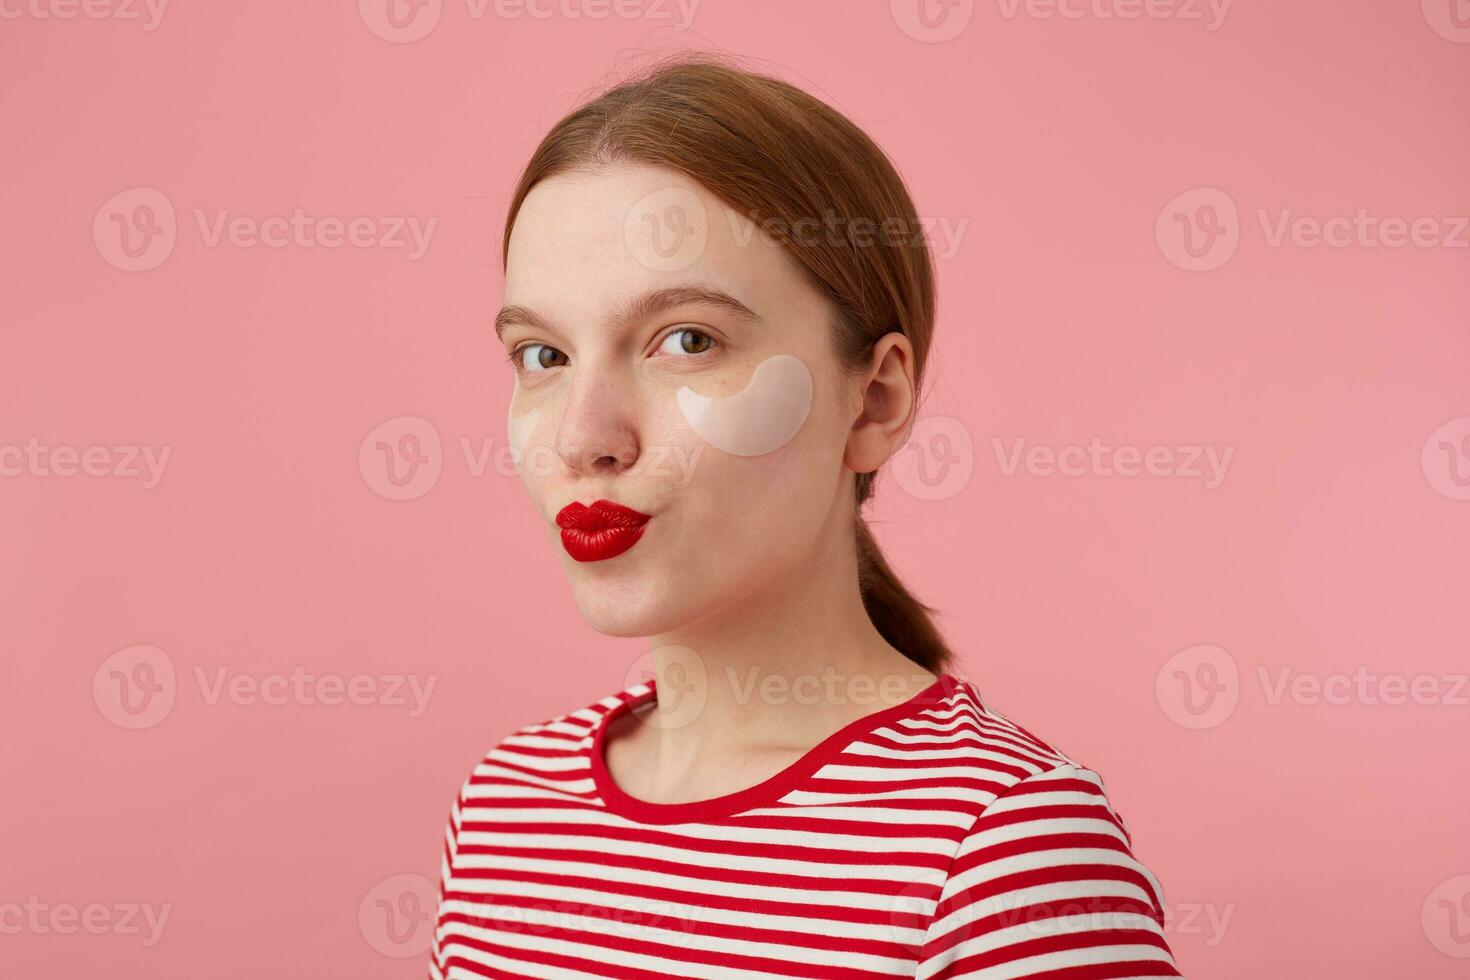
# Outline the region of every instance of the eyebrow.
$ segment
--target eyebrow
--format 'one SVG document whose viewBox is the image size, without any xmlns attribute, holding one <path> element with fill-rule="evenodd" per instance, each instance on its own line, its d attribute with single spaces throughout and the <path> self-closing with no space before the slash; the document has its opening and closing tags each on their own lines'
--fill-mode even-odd
<svg viewBox="0 0 1470 980">
<path fill-rule="evenodd" d="M 727 292 L 706 284 L 693 285 L 650 290 L 619 305 L 608 321 L 615 330 L 621 330 L 628 325 L 677 307 L 688 305 L 704 305 L 722 309 L 744 320 L 763 323 L 763 318 Z M 496 337 L 503 339 L 504 330 L 514 324 L 523 324 L 561 335 L 549 320 L 527 307 L 519 305 L 508 305 L 501 309 L 495 319 Z"/>
</svg>

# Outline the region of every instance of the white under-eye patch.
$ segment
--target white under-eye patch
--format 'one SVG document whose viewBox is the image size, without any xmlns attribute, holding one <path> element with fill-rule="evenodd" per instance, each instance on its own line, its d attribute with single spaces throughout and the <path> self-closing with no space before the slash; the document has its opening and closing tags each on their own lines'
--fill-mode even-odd
<svg viewBox="0 0 1470 980">
<path fill-rule="evenodd" d="M 702 439 L 717 449 L 734 455 L 749 456 L 762 455 L 780 449 L 794 438 L 810 412 L 813 392 L 812 375 L 804 362 L 792 355 L 782 354 L 770 357 L 759 364 L 746 387 L 737 394 L 721 398 L 701 396 L 685 385 L 676 392 L 677 404 L 686 421 Z"/>
<path fill-rule="evenodd" d="M 507 413 L 507 432 L 508 444 L 512 452 L 512 460 L 518 463 L 524 446 L 529 439 L 539 420 L 541 413 L 540 408 L 533 408 L 519 417 L 513 416 L 514 395 Z"/>
</svg>

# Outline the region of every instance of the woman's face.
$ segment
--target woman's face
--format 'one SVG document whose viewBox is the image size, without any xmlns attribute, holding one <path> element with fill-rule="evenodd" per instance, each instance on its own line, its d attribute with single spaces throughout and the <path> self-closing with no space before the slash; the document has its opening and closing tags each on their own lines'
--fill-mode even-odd
<svg viewBox="0 0 1470 980">
<path fill-rule="evenodd" d="M 761 590 L 780 589 L 812 572 L 809 562 L 834 535 L 851 535 L 851 482 L 843 463 L 850 431 L 863 406 L 860 384 L 844 373 L 829 346 L 830 308 L 781 248 L 698 184 L 671 170 L 633 165 L 545 179 L 528 192 L 514 224 L 507 259 L 505 307 L 496 324 L 517 375 L 506 423 L 520 474 L 571 581 L 581 613 L 596 630 L 621 637 L 667 634 Z M 640 530 L 598 535 L 558 527 L 558 514 L 605 499 L 651 516 Z M 633 545 L 610 557 L 598 557 L 597 538 Z"/>
</svg>

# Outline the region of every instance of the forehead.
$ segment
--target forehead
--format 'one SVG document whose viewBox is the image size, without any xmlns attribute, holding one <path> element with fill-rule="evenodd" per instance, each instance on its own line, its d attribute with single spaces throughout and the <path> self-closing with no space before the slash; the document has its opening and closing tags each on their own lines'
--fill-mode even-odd
<svg viewBox="0 0 1470 980">
<path fill-rule="evenodd" d="M 513 227 L 507 257 L 505 303 L 527 306 L 569 328 L 597 322 L 620 303 L 647 290 L 700 282 L 725 290 L 764 318 L 821 317 L 825 304 L 780 245 L 698 183 L 675 171 L 643 165 L 621 165 L 604 170 L 563 174 L 538 182 L 526 196 Z"/>
</svg>

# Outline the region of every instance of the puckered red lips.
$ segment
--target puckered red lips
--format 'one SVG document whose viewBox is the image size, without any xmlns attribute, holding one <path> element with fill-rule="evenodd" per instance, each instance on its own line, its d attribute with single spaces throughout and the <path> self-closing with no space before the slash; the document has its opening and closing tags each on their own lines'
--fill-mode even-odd
<svg viewBox="0 0 1470 980">
<path fill-rule="evenodd" d="M 572 558 L 580 562 L 589 562 L 609 559 L 626 552 L 640 539 L 651 516 L 606 499 L 599 499 L 589 506 L 573 501 L 557 512 L 556 523 L 561 529 L 561 538 L 564 548 Z"/>
</svg>

